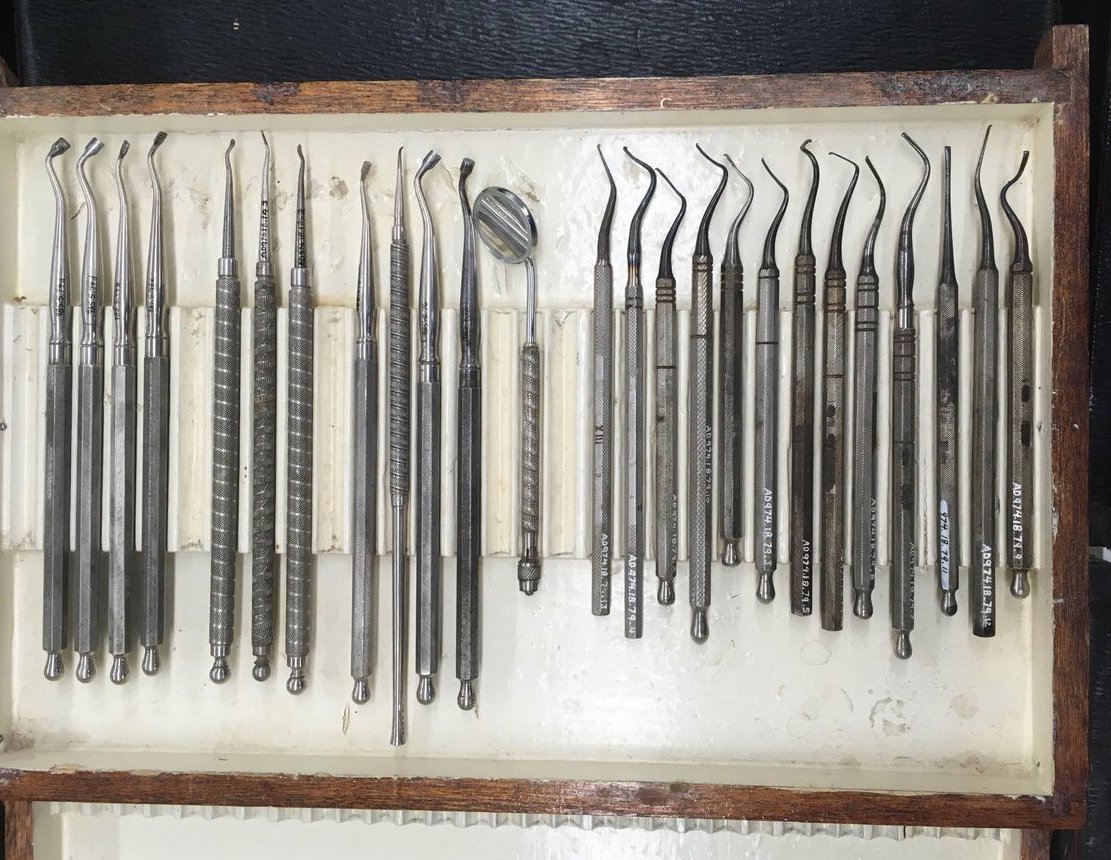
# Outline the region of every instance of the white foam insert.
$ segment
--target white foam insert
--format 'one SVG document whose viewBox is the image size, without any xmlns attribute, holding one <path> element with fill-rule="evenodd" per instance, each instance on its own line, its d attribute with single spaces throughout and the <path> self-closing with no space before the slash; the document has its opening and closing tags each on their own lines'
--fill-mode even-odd
<svg viewBox="0 0 1111 860">
<path fill-rule="evenodd" d="M 1052 636 L 1049 390 L 1053 149 L 1049 106 L 968 105 L 934 108 L 609 114 L 224 117 L 5 118 L 0 125 L 0 188 L 7 213 L 0 236 L 0 475 L 1 762 L 10 767 L 81 766 L 660 779 L 830 787 L 1044 794 L 1052 788 Z M 603 145 L 619 185 L 613 236 L 616 304 L 622 306 L 627 225 L 644 187 L 642 172 L 621 155 L 621 145 L 667 171 L 690 201 L 675 253 L 680 313 L 680 452 L 685 452 L 689 272 L 696 227 L 719 175 L 693 149 L 732 153 L 757 187 L 741 236 L 746 285 L 747 363 L 752 368 L 756 273 L 765 233 L 780 196 L 758 162 L 764 155 L 793 195 L 776 247 L 781 277 L 780 498 L 786 502 L 792 270 L 809 167 L 797 144 L 810 137 L 823 169 L 813 230 L 821 291 L 831 224 L 851 170 L 826 152 L 873 158 L 887 188 L 887 208 L 876 249 L 881 285 L 880 458 L 888 457 L 889 361 L 898 224 L 920 176 L 919 160 L 898 134 L 907 130 L 927 150 L 935 169 L 915 223 L 921 436 L 928 440 L 933 420 L 933 312 L 940 243 L 942 146 L 953 146 L 953 219 L 962 322 L 963 560 L 968 561 L 972 288 L 980 236 L 970 180 L 986 123 L 994 124 L 982 175 L 994 223 L 1002 298 L 1012 243 L 997 194 L 1027 148 L 1032 162 L 1011 198 L 1030 235 L 1036 278 L 1036 570 L 1032 597 L 1022 603 L 1000 591 L 998 636 L 984 641 L 970 635 L 965 569 L 957 618 L 942 617 L 934 596 L 933 445 L 918 445 L 920 560 L 914 658 L 902 663 L 893 656 L 887 611 L 888 513 L 880 502 L 876 615 L 867 623 L 847 614 L 840 634 L 788 613 L 787 511 L 780 513 L 778 599 L 768 607 L 756 603 L 748 492 L 744 565 L 714 570 L 710 642 L 691 642 L 683 565 L 673 608 L 646 601 L 644 639 L 625 641 L 619 614 L 598 620 L 589 611 L 591 269 L 607 188 L 594 146 Z M 539 223 L 540 341 L 544 356 L 542 584 L 532 599 L 519 594 L 514 576 L 518 537 L 518 351 L 523 328 L 524 272 L 505 268 L 479 247 L 485 413 L 483 656 L 476 711 L 464 714 L 454 704 L 454 560 L 444 560 L 444 649 L 437 702 L 420 707 L 410 680 L 410 743 L 399 751 L 389 747 L 389 559 L 380 558 L 375 675 L 370 703 L 357 707 L 349 699 L 351 354 L 359 226 L 358 174 L 369 158 L 381 366 L 379 548 L 388 551 L 385 322 L 394 158 L 405 145 L 414 302 L 422 231 L 410 179 L 421 154 L 434 147 L 445 159 L 424 182 L 438 233 L 443 302 L 443 551 L 454 553 L 454 468 L 461 216 L 454 182 L 463 155 L 476 159 L 470 192 L 498 183 L 523 193 Z M 70 654 L 62 682 L 44 681 L 41 648 L 41 486 L 47 291 L 54 204 L 41 162 L 53 138 L 65 134 L 75 146 L 61 161 L 71 220 L 72 283 L 76 292 L 84 219 L 74 156 L 94 132 L 107 144 L 89 167 L 102 209 L 104 280 L 109 280 L 116 232 L 115 155 L 124 136 L 133 142 L 128 168 L 138 288 L 144 277 L 150 194 L 143 154 L 161 127 L 171 131 L 158 157 L 165 190 L 172 369 L 169 638 L 161 674 L 144 678 L 134 654 L 132 680 L 117 689 L 108 682 L 103 652 L 94 684 L 77 684 Z M 234 133 L 239 255 L 245 306 L 252 302 L 263 128 L 270 131 L 275 160 L 272 231 L 281 305 L 286 303 L 298 142 L 309 163 L 308 218 L 316 314 L 315 592 L 308 690 L 295 700 L 284 691 L 281 614 L 276 627 L 276 673 L 266 685 L 250 678 L 248 555 L 242 556 L 232 680 L 218 688 L 208 681 L 207 612 L 214 278 L 223 198 L 223 150 Z M 879 197 L 865 168 L 850 208 L 844 243 L 850 307 L 862 243 Z M 677 207 L 662 182 L 644 220 L 644 272 L 649 331 L 659 245 Z M 251 386 L 245 376 L 243 390 L 240 552 L 249 550 Z M 733 177 L 713 222 L 711 245 L 717 262 L 743 190 Z M 284 409 L 279 405 L 278 541 L 284 546 Z M 279 391 L 284 402 L 284 311 L 279 320 Z M 244 307 L 244 373 L 250 369 L 250 308 Z M 999 444 L 1003 463 L 1005 389 L 1000 387 Z M 752 421 L 748 421 L 746 476 L 752 476 Z M 681 453 L 680 494 L 685 499 L 685 453 Z M 687 557 L 682 504 L 680 553 Z M 889 484 L 880 466 L 881 500 Z"/>
</svg>

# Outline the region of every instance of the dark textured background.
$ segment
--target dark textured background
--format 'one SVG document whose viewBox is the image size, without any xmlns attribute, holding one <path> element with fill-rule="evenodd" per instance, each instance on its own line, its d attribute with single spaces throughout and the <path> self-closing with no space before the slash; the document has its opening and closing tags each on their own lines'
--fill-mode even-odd
<svg viewBox="0 0 1111 860">
<path fill-rule="evenodd" d="M 678 75 L 1029 66 L 1040 37 L 1054 23 L 1087 23 L 1092 29 L 1092 505 L 1092 542 L 1111 546 L 1111 232 L 1105 224 L 1111 209 L 1111 186 L 1104 173 L 1111 123 L 1106 94 L 1110 3 L 1106 0 L 775 0 L 715 4 L 706 0 L 478 0 L 472 3 L 390 0 L 384 2 L 164 0 L 142 3 L 105 0 L 0 0 L 0 51 L 27 85 L 157 82 L 447 78 L 613 75 Z M 1092 570 L 1092 781 L 1088 831 L 1054 841 L 1058 856 L 1110 858 L 1111 848 L 1111 568 L 1099 565 Z"/>
</svg>

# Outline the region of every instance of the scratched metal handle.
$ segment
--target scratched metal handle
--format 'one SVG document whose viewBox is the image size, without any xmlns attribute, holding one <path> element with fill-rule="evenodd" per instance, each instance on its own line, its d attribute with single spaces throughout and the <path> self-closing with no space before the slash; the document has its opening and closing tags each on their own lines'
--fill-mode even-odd
<svg viewBox="0 0 1111 860">
<path fill-rule="evenodd" d="M 974 342 L 972 488 L 972 537 L 973 560 L 970 570 L 970 599 L 974 635 L 989 637 L 995 634 L 996 548 L 995 525 L 996 494 L 995 489 L 996 463 L 996 397 L 997 377 L 996 358 L 998 339 L 998 273 L 994 270 L 979 270 L 974 278 Z"/>
<path fill-rule="evenodd" d="M 1033 567 L 1033 507 L 1034 503 L 1033 460 L 1033 280 L 1031 271 L 1011 272 L 1009 302 L 1011 318 L 1010 365 L 1012 376 L 1010 388 L 1009 453 L 1010 565 L 1014 571 L 1027 571 Z"/>
<path fill-rule="evenodd" d="M 937 328 L 935 354 L 937 358 L 937 420 L 936 433 L 938 528 L 938 558 L 937 573 L 938 589 L 943 592 L 956 592 L 959 586 L 960 544 L 959 490 L 957 473 L 959 446 L 957 425 L 959 400 L 959 319 L 957 304 L 957 284 L 942 282 L 938 289 Z"/>
<path fill-rule="evenodd" d="M 845 449 L 845 369 L 846 348 L 845 315 L 846 281 L 843 273 L 835 272 L 827 275 L 825 282 L 823 407 L 824 425 L 821 468 L 822 506 L 822 533 L 821 577 L 819 591 L 821 622 L 823 629 L 834 631 L 842 630 L 844 613 Z"/>
<path fill-rule="evenodd" d="M 778 314 L 778 277 L 762 275 L 758 279 L 758 306 L 756 336 L 755 441 L 754 480 L 756 499 L 754 507 L 754 526 L 756 570 L 763 577 L 775 571 L 777 557 L 777 476 L 776 449 L 778 433 L 777 414 L 778 396 L 778 332 L 774 324 Z M 766 599 L 775 596 L 773 591 Z"/>
<path fill-rule="evenodd" d="M 464 432 L 464 428 L 474 429 L 482 427 L 482 402 L 479 368 L 464 368 L 460 370 L 458 429 L 458 476 L 459 498 L 457 514 L 457 639 L 456 672 L 458 680 L 473 680 L 479 676 L 479 609 L 480 603 L 479 576 L 481 549 L 482 433 Z"/>
<path fill-rule="evenodd" d="M 719 499 L 719 536 L 724 545 L 723 561 L 731 565 L 740 562 L 739 545 L 743 538 L 743 385 L 742 366 L 744 350 L 743 327 L 743 272 L 740 265 L 723 264 L 721 268 L 720 331 L 721 367 L 719 373 L 720 399 L 720 428 L 718 481 Z"/>
<path fill-rule="evenodd" d="M 273 583 L 275 567 L 277 389 L 277 316 L 275 304 L 275 278 L 264 275 L 256 278 L 254 290 L 253 343 L 254 357 L 252 463 L 252 650 L 257 657 L 269 654 L 273 643 Z"/>
<path fill-rule="evenodd" d="M 143 574 L 141 644 L 146 648 L 156 648 L 163 644 L 165 620 L 165 569 L 168 541 L 168 498 L 170 366 L 169 355 L 162 354 L 154 356 L 147 355 L 144 360 L 143 500 L 142 521 L 142 568 Z M 153 668 L 144 664 L 146 670 Z"/>
<path fill-rule="evenodd" d="M 416 670 L 421 677 L 438 675 L 441 646 L 442 567 L 441 546 L 441 382 L 436 379 L 423 379 L 418 383 L 417 398 L 418 449 L 416 458 L 418 491 L 416 552 L 418 577 L 416 623 Z M 424 366 L 421 374 L 430 372 L 431 368 Z"/>
<path fill-rule="evenodd" d="M 709 609 L 711 598 L 711 569 L 713 546 L 711 507 L 713 478 L 712 462 L 713 444 L 712 410 L 713 348 L 713 311 L 709 300 L 692 307 L 690 359 L 688 458 L 688 544 L 690 605 L 694 610 Z M 710 297 L 712 285 L 711 264 L 706 257 L 697 257 L 692 264 L 692 295 Z"/>
<path fill-rule="evenodd" d="M 878 279 L 873 275 L 865 275 L 857 279 L 854 365 L 856 381 L 854 397 L 853 488 L 851 535 L 853 587 L 857 595 L 867 596 L 867 618 L 871 613 L 871 593 L 874 587 L 876 552 L 875 537 L 876 497 L 876 421 L 878 310 Z"/>
<path fill-rule="evenodd" d="M 677 486 L 678 446 L 678 399 L 676 325 L 676 310 L 674 302 L 675 282 L 664 277 L 656 282 L 655 343 L 655 424 L 655 521 L 656 571 L 660 586 L 658 601 L 669 605 L 674 599 L 674 585 L 678 556 L 678 493 Z"/>
<path fill-rule="evenodd" d="M 594 269 L 593 358 L 594 387 L 593 392 L 594 425 L 592 489 L 593 493 L 592 546 L 592 613 L 597 616 L 609 615 L 611 599 L 611 570 L 613 539 L 613 379 L 614 367 L 613 344 L 613 270 L 609 262 L 599 262 Z"/>
<path fill-rule="evenodd" d="M 539 348 L 536 343 L 524 343 L 521 353 L 522 424 L 521 453 L 521 529 L 525 550 L 518 571 L 518 578 L 523 590 L 528 586 L 535 590 L 535 585 L 540 576 L 540 566 L 538 553 L 540 522 L 540 432 L 541 410 L 541 362 Z"/>
<path fill-rule="evenodd" d="M 127 607 L 131 586 L 135 540 L 136 392 L 137 379 L 133 351 L 125 364 L 114 364 L 112 368 L 112 390 L 110 503 L 111 513 L 109 540 L 108 603 L 108 650 L 111 655 L 124 655 L 128 652 L 131 635 L 130 614 Z"/>
<path fill-rule="evenodd" d="M 354 680 L 366 679 L 371 675 L 374 634 L 373 596 L 376 549 L 377 491 L 377 452 L 375 423 L 377 398 L 377 360 L 373 358 L 356 358 L 354 364 L 354 407 L 356 416 L 354 441 L 353 498 L 354 511 L 353 532 L 353 547 L 351 675 Z"/>
<path fill-rule="evenodd" d="M 47 653 L 58 653 L 68 648 L 69 636 L 68 612 L 69 586 L 68 566 L 69 561 L 71 414 L 72 369 L 69 363 L 51 363 L 47 365 L 45 433 L 46 440 L 44 481 L 45 497 L 44 521 L 43 648 Z"/>
<path fill-rule="evenodd" d="M 293 285 L 289 294 L 288 373 L 287 387 L 288 397 L 287 489 L 286 648 L 287 659 L 305 659 L 308 653 L 310 610 L 310 568 L 311 564 L 313 453 L 313 375 L 314 315 L 309 287 Z"/>
<path fill-rule="evenodd" d="M 793 377 L 790 496 L 791 612 L 796 615 L 809 616 L 813 610 L 814 498 L 813 484 L 814 468 L 814 367 L 816 328 L 814 299 L 816 287 L 814 255 L 801 254 L 795 260 L 795 311 L 793 321 Z"/>
<path fill-rule="evenodd" d="M 101 513 L 103 429 L 103 365 L 98 364 L 78 366 L 79 414 L 77 473 L 77 538 L 74 623 L 75 628 L 74 649 L 81 654 L 96 652 L 100 642 L 100 626 L 99 607 L 101 556 Z"/>
<path fill-rule="evenodd" d="M 916 332 L 912 329 L 897 329 L 894 335 L 892 378 L 892 533 L 890 610 L 893 629 L 909 633 L 914 627 L 914 569 L 916 561 L 915 540 L 916 455 L 915 433 L 916 393 Z"/>
<path fill-rule="evenodd" d="M 646 388 L 646 334 L 643 308 L 638 300 L 635 307 L 627 306 L 625 315 L 626 377 L 625 476 L 626 514 L 624 624 L 625 638 L 641 638 L 643 631 L 643 568 L 646 551 L 646 525 L 644 513 L 647 452 L 645 436 L 647 415 L 645 406 Z"/>
<path fill-rule="evenodd" d="M 219 276 L 216 287 L 214 380 L 213 418 L 214 422 L 211 529 L 210 612 L 209 642 L 213 648 L 229 648 L 233 639 L 239 500 L 239 455 L 240 379 L 241 347 L 240 284 L 235 276 Z"/>
</svg>

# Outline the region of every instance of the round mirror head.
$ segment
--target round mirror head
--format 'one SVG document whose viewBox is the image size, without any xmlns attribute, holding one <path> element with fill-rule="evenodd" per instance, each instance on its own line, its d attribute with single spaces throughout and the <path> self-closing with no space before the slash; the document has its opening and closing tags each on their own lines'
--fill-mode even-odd
<svg viewBox="0 0 1111 860">
<path fill-rule="evenodd" d="M 500 187 L 490 187 L 483 190 L 475 199 L 472 217 L 476 232 L 484 244 L 495 257 L 507 263 L 518 264 L 530 258 L 537 241 L 537 229 L 535 221 L 527 205 L 516 193 Z"/>
</svg>

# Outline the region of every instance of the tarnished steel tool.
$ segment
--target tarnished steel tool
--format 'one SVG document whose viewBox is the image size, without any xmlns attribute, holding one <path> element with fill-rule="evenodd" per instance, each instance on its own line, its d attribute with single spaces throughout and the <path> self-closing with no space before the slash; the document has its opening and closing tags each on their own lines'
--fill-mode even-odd
<svg viewBox="0 0 1111 860">
<path fill-rule="evenodd" d="M 610 186 L 610 190 L 599 231 L 597 256 L 594 269 L 593 340 L 593 402 L 592 545 L 591 557 L 592 577 L 592 613 L 597 616 L 609 615 L 611 598 L 611 566 L 613 542 L 613 380 L 614 366 L 613 343 L 613 271 L 610 259 L 610 245 L 612 220 L 616 202 L 616 186 L 600 145 L 598 151 Z"/>
</svg>

